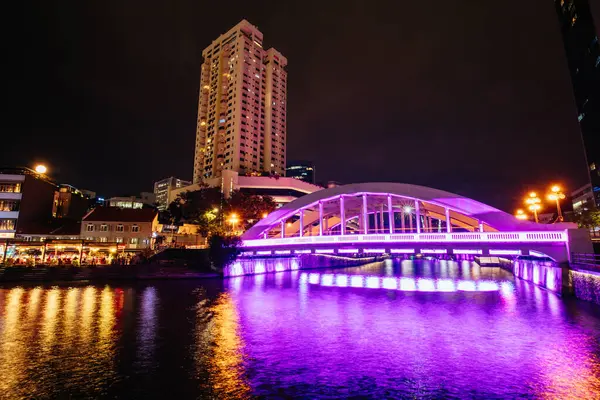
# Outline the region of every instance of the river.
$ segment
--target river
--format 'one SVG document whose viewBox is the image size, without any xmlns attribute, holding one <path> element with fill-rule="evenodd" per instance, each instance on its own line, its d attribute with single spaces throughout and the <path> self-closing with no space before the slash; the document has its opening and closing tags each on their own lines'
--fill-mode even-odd
<svg viewBox="0 0 600 400">
<path fill-rule="evenodd" d="M 560 297 L 514 277 L 500 268 L 483 268 L 467 262 L 433 261 L 387 261 L 356 267 L 331 270 L 304 270 L 219 280 L 148 281 L 143 283 L 28 285 L 0 287 L 0 399 L 51 398 L 220 398 L 291 397 L 314 398 L 548 398 L 567 399 L 600 398 L 600 308 L 585 302 Z"/>
</svg>

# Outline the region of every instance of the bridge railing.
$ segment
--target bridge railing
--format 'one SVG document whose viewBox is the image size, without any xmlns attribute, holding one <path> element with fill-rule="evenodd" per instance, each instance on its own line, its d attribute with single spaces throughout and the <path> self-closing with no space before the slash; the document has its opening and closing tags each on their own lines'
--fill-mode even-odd
<svg viewBox="0 0 600 400">
<path fill-rule="evenodd" d="M 471 243 L 475 242 L 488 243 L 564 243 L 568 242 L 568 235 L 566 231 L 546 231 L 542 232 L 475 232 L 453 233 L 387 234 L 348 235 L 326 236 L 310 236 L 244 240 L 243 247 L 255 247 L 287 245 L 326 244 L 363 243 L 404 243 L 408 242 L 425 243 Z"/>
<path fill-rule="evenodd" d="M 600 254 L 576 253 L 571 253 L 571 263 L 573 267 L 578 268 L 599 272 L 600 272 Z"/>
</svg>

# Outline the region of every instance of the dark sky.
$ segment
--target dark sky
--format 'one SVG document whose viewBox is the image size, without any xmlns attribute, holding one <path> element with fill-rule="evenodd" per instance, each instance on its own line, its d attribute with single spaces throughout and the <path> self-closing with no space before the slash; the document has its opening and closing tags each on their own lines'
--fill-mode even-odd
<svg viewBox="0 0 600 400">
<path fill-rule="evenodd" d="M 264 33 L 266 47 L 275 47 L 288 57 L 288 159 L 307 159 L 316 162 L 318 181 L 336 180 L 347 183 L 365 181 L 392 181 L 421 184 L 460 193 L 510 211 L 526 189 L 556 181 L 572 189 L 584 183 L 586 171 L 571 88 L 553 0 L 507 1 L 503 0 L 357 1 L 244 1 L 152 0 L 136 1 L 109 0 L 68 2 L 36 1 L 21 5 L 22 18 L 17 17 L 8 45 L 8 81 L 4 92 L 10 104 L 3 111 L 1 165 L 31 165 L 39 161 L 46 162 L 57 180 L 106 195 L 132 194 L 152 190 L 152 181 L 172 175 L 190 179 L 192 174 L 201 50 L 244 17 Z"/>
</svg>

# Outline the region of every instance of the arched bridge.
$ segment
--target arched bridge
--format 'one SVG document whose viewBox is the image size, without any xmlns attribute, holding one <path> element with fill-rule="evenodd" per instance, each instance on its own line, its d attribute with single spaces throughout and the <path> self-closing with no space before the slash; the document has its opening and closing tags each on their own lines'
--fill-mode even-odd
<svg viewBox="0 0 600 400">
<path fill-rule="evenodd" d="M 362 183 L 335 187 L 312 193 L 287 204 L 257 223 L 242 236 L 244 256 L 258 256 L 315 253 L 330 254 L 348 254 L 405 253 L 508 256 L 521 255 L 546 255 L 560 262 L 568 261 L 570 252 L 575 252 L 588 246 L 587 232 L 581 231 L 573 223 L 541 224 L 519 220 L 511 215 L 480 202 L 451 193 L 422 186 L 396 183 Z"/>
</svg>

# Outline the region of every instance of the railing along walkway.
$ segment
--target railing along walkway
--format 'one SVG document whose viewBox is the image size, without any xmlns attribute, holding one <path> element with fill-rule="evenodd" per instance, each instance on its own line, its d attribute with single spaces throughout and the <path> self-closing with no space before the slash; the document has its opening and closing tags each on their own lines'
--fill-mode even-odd
<svg viewBox="0 0 600 400">
<path fill-rule="evenodd" d="M 600 272 L 600 254 L 578 253 L 572 253 L 571 259 L 571 263 L 574 268 L 579 269 L 587 270 L 596 272 Z"/>
</svg>

